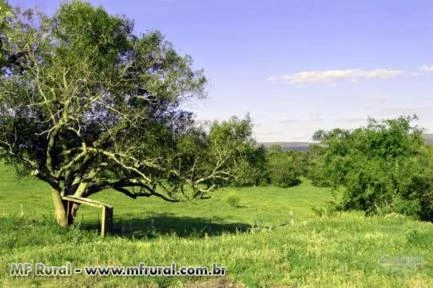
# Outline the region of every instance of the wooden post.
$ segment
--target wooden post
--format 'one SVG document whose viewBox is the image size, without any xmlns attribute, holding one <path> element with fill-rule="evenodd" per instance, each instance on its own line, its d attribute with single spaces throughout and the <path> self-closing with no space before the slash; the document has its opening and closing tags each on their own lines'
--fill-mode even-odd
<svg viewBox="0 0 433 288">
<path fill-rule="evenodd" d="M 112 232 L 113 211 L 113 208 L 111 207 L 106 206 L 102 207 L 101 227 L 101 237 L 104 237 L 108 234 Z"/>
</svg>

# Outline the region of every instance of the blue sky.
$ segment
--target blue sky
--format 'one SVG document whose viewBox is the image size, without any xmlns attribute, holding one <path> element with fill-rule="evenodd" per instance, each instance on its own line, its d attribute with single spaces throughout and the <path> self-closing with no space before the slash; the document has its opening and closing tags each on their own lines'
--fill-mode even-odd
<svg viewBox="0 0 433 288">
<path fill-rule="evenodd" d="M 264 0 L 208 0 L 122 0 L 91 0 L 93 4 L 102 6 L 112 14 L 124 15 L 135 20 L 136 33 L 155 29 L 160 30 L 180 53 L 192 55 L 195 68 L 203 68 L 209 80 L 207 99 L 188 103 L 187 108 L 195 112 L 198 120 L 224 120 L 232 115 L 243 116 L 249 112 L 255 123 L 254 134 L 258 141 L 309 141 L 314 131 L 319 129 L 352 128 L 365 125 L 368 117 L 379 119 L 415 114 L 419 117 L 418 125 L 425 128 L 428 133 L 433 131 L 433 1 L 366 0 L 362 1 Z M 62 1 L 24 0 L 9 0 L 10 5 L 28 7 L 38 7 L 51 15 Z"/>
</svg>

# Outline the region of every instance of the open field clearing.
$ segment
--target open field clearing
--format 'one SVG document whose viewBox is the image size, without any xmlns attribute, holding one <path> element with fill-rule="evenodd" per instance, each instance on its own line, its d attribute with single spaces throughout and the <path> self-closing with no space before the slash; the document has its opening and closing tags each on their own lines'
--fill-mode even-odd
<svg viewBox="0 0 433 288">
<path fill-rule="evenodd" d="M 46 186 L 28 179 L 18 180 L 9 167 L 1 166 L 0 176 L 2 196 L 0 204 L 1 222 L 0 250 L 1 260 L 1 283 L 6 287 L 113 287 L 220 287 L 224 285 L 255 287 L 430 287 L 433 283 L 433 225 L 393 215 L 386 217 L 365 217 L 358 213 L 341 213 L 320 217 L 313 212 L 312 207 L 323 208 L 332 198 L 329 190 L 316 188 L 305 182 L 299 186 L 287 189 L 262 187 L 239 189 L 224 189 L 208 201 L 172 204 L 151 198 L 132 200 L 113 193 L 100 194 L 95 198 L 115 206 L 115 228 L 113 236 L 101 240 L 97 231 L 98 210 L 85 207 L 81 208 L 77 225 L 65 231 L 57 226 L 50 214 L 53 208 L 45 195 L 49 192 Z M 16 262 L 39 262 L 52 265 L 63 265 L 68 261 L 75 267 L 83 267 L 87 265 L 120 266 L 133 266 L 143 262 L 147 265 L 162 266 L 175 262 L 179 266 L 210 266 L 214 262 L 227 268 L 227 274 L 225 278 L 211 277 L 92 277 L 83 275 L 68 277 L 9 277 L 9 265 Z M 233 205 L 232 197 L 236 198 L 237 206 Z"/>
</svg>

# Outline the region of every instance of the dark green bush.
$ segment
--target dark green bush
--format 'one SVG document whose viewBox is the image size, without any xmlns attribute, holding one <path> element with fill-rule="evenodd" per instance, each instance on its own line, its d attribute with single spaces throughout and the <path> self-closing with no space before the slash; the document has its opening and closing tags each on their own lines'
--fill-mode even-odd
<svg viewBox="0 0 433 288">
<path fill-rule="evenodd" d="M 330 183 L 326 174 L 326 169 L 323 168 L 325 164 L 322 156 L 325 151 L 324 147 L 318 144 L 310 145 L 308 150 L 306 153 L 306 163 L 305 176 L 311 180 L 313 185 L 320 187 L 329 187 Z"/>
<path fill-rule="evenodd" d="M 424 220 L 433 220 L 433 155 L 432 148 L 425 145 L 421 130 L 410 125 L 412 117 L 401 117 L 397 119 L 386 120 L 381 122 L 370 120 L 367 127 L 350 130 L 335 129 L 329 132 L 322 132 L 320 136 L 322 151 L 315 156 L 309 176 L 320 184 L 326 183 L 335 188 L 340 186 L 344 187 L 344 194 L 340 206 L 344 209 L 360 209 L 369 214 L 376 213 L 389 213 L 394 212 L 415 216 Z"/>
<path fill-rule="evenodd" d="M 296 185 L 300 183 L 299 177 L 305 173 L 305 161 L 304 152 L 296 151 L 284 151 L 278 146 L 274 146 L 269 149 L 267 155 L 267 160 L 268 182 L 274 185 L 281 187 L 288 187 Z"/>
</svg>

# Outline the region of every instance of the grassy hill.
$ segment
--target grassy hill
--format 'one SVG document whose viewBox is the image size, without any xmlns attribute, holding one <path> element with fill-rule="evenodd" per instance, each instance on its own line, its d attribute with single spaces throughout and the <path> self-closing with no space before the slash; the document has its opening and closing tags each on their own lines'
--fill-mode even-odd
<svg viewBox="0 0 433 288">
<path fill-rule="evenodd" d="M 56 226 L 51 215 L 51 202 L 48 189 L 45 184 L 29 179 L 17 180 L 10 168 L 0 164 L 0 286 L 5 287 L 226 287 L 329 287 L 433 287 L 433 224 L 419 222 L 397 215 L 389 215 L 385 217 L 365 217 L 360 213 L 325 213 L 323 207 L 333 199 L 329 190 L 314 187 L 307 181 L 296 187 L 285 189 L 270 187 L 227 189 L 217 192 L 212 199 L 174 204 L 151 198 L 132 200 L 111 191 L 97 195 L 93 198 L 115 205 L 115 235 L 103 239 L 99 238 L 97 231 L 98 212 L 90 208 L 80 209 L 77 225 L 65 231 Z M 53 265 L 63 265 L 69 261 L 75 268 L 90 265 L 118 266 L 122 265 L 133 266 L 143 262 L 147 265 L 169 265 L 174 262 L 179 266 L 209 266 L 216 263 L 227 268 L 227 277 L 91 277 L 80 274 L 69 277 L 10 277 L 9 265 L 16 262 L 40 262 Z"/>
</svg>

